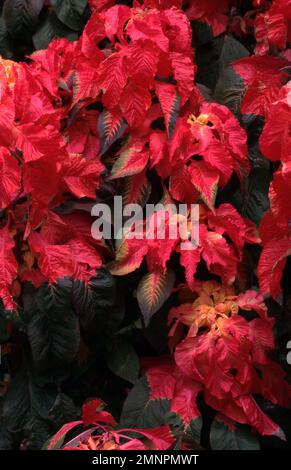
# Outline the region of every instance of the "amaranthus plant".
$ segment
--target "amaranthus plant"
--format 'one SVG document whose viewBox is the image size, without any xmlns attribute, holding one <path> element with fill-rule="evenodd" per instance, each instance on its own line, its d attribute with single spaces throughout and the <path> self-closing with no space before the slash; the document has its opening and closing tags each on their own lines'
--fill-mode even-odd
<svg viewBox="0 0 291 470">
<path fill-rule="evenodd" d="M 4 0 L 0 22 L 0 308 L 0 340 L 3 359 L 1 363 L 0 449 L 74 448 L 82 450 L 198 448 L 217 449 L 288 447 L 291 441 L 290 417 L 291 391 L 286 345 L 291 332 L 290 237 L 291 206 L 287 197 L 291 188 L 291 98 L 290 84 L 291 0 L 185 0 L 89 0 L 44 1 Z M 120 239 L 93 236 L 97 202 L 111 209 L 117 196 L 122 196 L 123 207 L 137 203 L 146 215 L 146 204 L 159 204 L 159 211 L 139 221 L 142 238 L 124 236 Z M 199 240 L 195 249 L 185 250 L 193 229 L 192 204 L 199 204 Z M 161 215 L 165 222 L 165 238 L 147 237 L 149 224 Z M 172 224 L 186 226 L 184 235 L 169 236 Z M 187 208 L 183 217 L 162 208 L 168 206 L 178 208 L 181 203 Z M 105 223 L 113 229 L 114 217 L 110 215 Z"/>
</svg>

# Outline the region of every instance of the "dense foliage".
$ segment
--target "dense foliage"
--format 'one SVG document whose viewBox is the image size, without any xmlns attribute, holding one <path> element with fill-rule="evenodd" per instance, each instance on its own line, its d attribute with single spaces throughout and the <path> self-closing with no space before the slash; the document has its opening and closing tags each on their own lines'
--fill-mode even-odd
<svg viewBox="0 0 291 470">
<path fill-rule="evenodd" d="M 0 22 L 0 324 L 1 358 L 0 449 L 166 449 L 170 448 L 247 449 L 291 446 L 291 389 L 286 344 L 291 337 L 290 236 L 291 205 L 288 198 L 291 187 L 291 93 L 289 80 L 291 67 L 291 0 L 137 0 L 131 1 L 85 0 L 4 0 Z M 92 237 L 92 208 L 97 201 L 112 205 L 115 195 L 123 195 L 123 204 L 200 203 L 199 246 L 193 251 L 181 249 L 192 229 L 189 212 L 186 237 L 151 239 L 98 240 Z M 176 219 L 174 214 L 165 217 L 167 231 Z"/>
</svg>

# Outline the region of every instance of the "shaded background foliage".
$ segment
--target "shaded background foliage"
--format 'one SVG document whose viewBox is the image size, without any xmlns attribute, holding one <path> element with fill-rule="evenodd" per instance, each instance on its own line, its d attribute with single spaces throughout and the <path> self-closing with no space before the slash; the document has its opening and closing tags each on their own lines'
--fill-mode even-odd
<svg viewBox="0 0 291 470">
<path fill-rule="evenodd" d="M 68 0 L 53 0 L 49 1 L 39 0 L 3 0 L 1 4 L 0 33 L 0 52 L 3 57 L 10 58 L 17 60 L 23 60 L 27 54 L 30 54 L 33 50 L 46 48 L 52 40 L 64 37 L 70 40 L 77 39 L 90 15 L 90 11 L 86 0 L 76 0 L 72 1 Z"/>
<path fill-rule="evenodd" d="M 138 271 L 117 279 L 105 269 L 98 270 L 89 287 L 80 282 L 67 279 L 60 280 L 53 289 L 47 283 L 37 290 L 30 285 L 25 286 L 23 311 L 11 321 L 16 325 L 11 337 L 7 329 L 8 319 L 3 308 L 0 320 L 1 343 L 9 345 L 1 365 L 2 373 L 14 376 L 5 399 L 1 401 L 0 448 L 39 449 L 45 441 L 65 423 L 79 417 L 82 403 L 89 397 L 98 396 L 108 403 L 110 410 L 117 419 L 121 416 L 121 425 L 132 427 L 151 427 L 163 424 L 170 408 L 167 400 L 149 400 L 150 389 L 146 377 L 139 378 L 139 357 L 160 355 L 168 352 L 166 319 L 170 307 L 178 303 L 177 296 L 173 295 L 154 316 L 146 328 L 140 317 L 136 293 L 141 276 L 147 272 L 143 265 Z M 249 154 L 251 171 L 242 191 L 235 175 L 224 189 L 218 191 L 217 204 L 231 200 L 240 213 L 258 224 L 269 207 L 268 190 L 275 165 L 264 158 L 258 148 L 257 140 L 263 124 L 262 118 L 249 115 L 240 116 L 239 108 L 243 87 L 242 81 L 230 66 L 232 62 L 253 53 L 254 41 L 251 35 L 241 43 L 235 35 L 225 34 L 213 38 L 210 26 L 192 20 L 193 39 L 196 55 L 198 85 L 205 98 L 213 96 L 216 101 L 229 107 L 240 119 L 248 134 Z M 34 50 L 46 48 L 52 40 L 63 37 L 72 40 L 77 39 L 90 16 L 90 10 L 85 0 L 6 0 L 1 2 L 0 35 L 0 54 L 7 59 L 24 60 Z M 231 433 L 215 421 L 209 436 L 212 413 L 201 398 L 199 405 L 206 418 L 200 443 L 207 448 L 221 448 L 223 441 L 227 448 L 257 448 L 258 444 L 241 426 Z M 290 285 L 291 263 L 287 263 L 283 277 L 284 301 L 281 307 L 269 299 L 270 307 L 277 317 L 277 359 L 284 363 L 285 345 L 288 338 L 291 289 Z M 290 413 L 266 402 L 262 402 L 261 407 L 280 424 L 286 433 L 287 444 L 274 437 L 260 437 L 261 447 L 290 447 L 291 437 Z M 245 284 L 254 285 L 254 270 L 261 249 L 248 245 L 245 251 L 245 262 L 248 266 L 249 277 Z M 240 2 L 237 13 L 242 15 L 250 9 L 251 1 Z M 199 430 L 194 427 L 190 429 L 189 441 L 200 441 Z M 172 259 L 178 281 L 182 279 L 182 273 Z M 201 266 L 199 274 L 200 279 L 207 279 L 208 275 Z M 131 6 L 131 1 L 118 2 Z M 151 187 L 155 187 L 154 176 Z"/>
</svg>

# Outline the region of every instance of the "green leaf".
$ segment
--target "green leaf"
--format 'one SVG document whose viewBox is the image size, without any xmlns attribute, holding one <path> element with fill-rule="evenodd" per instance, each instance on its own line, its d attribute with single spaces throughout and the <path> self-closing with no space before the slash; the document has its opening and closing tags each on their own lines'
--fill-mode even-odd
<svg viewBox="0 0 291 470">
<path fill-rule="evenodd" d="M 271 179 L 271 175 L 269 170 L 264 168 L 257 168 L 252 170 L 247 182 L 246 191 L 243 208 L 242 209 L 243 214 L 247 217 L 253 221 L 258 225 L 266 212 L 269 208 L 269 187 Z"/>
<path fill-rule="evenodd" d="M 237 40 L 233 36 L 227 35 L 224 38 L 223 46 L 221 52 L 219 60 L 219 69 L 220 73 L 228 66 L 233 62 L 241 58 L 249 56 L 249 52 L 243 44 Z"/>
<path fill-rule="evenodd" d="M 150 389 L 146 377 L 142 377 L 137 382 L 127 397 L 124 404 L 120 421 L 120 427 L 140 428 L 143 429 L 158 426 L 165 424 L 166 414 L 168 413 L 170 404 L 169 400 L 161 399 L 150 400 Z"/>
<path fill-rule="evenodd" d="M 191 23 L 193 34 L 193 39 L 195 47 L 196 47 L 207 44 L 207 43 L 211 42 L 213 36 L 211 27 L 206 22 L 194 21 Z"/>
<path fill-rule="evenodd" d="M 214 99 L 221 104 L 226 106 L 237 115 L 239 113 L 240 105 L 244 89 L 244 84 L 242 79 L 236 74 L 231 66 L 232 62 L 233 62 L 249 55 L 248 50 L 238 41 L 231 36 L 225 36 L 225 37 L 218 64 L 218 77 L 214 93 Z"/>
<path fill-rule="evenodd" d="M 40 313 L 35 315 L 29 323 L 27 332 L 33 358 L 34 362 L 38 368 L 43 370 L 69 365 L 75 357 L 79 348 L 79 333 L 78 320 L 73 314 L 61 322 L 56 321 Z"/>
<path fill-rule="evenodd" d="M 168 269 L 165 274 L 155 272 L 147 274 L 143 277 L 139 283 L 137 290 L 137 297 L 138 301 L 146 326 L 148 325 L 151 318 L 161 307 L 164 303 L 169 297 L 172 291 L 174 284 L 175 280 L 175 276 L 174 272 L 170 269 Z"/>
<path fill-rule="evenodd" d="M 4 423 L 0 423 L 0 451 L 5 450 L 13 450 L 13 439 L 12 434 L 8 431 L 7 430 L 3 424 Z"/>
<path fill-rule="evenodd" d="M 75 31 L 79 31 L 84 25 L 84 13 L 87 6 L 87 0 L 50 0 L 55 9 L 56 14 L 59 20 L 67 26 Z"/>
<path fill-rule="evenodd" d="M 44 370 L 62 366 L 69 365 L 73 360 L 78 352 L 80 339 L 79 324 L 78 319 L 71 308 L 70 299 L 72 283 L 66 280 L 59 280 L 56 285 L 50 285 L 45 282 L 35 294 L 31 312 L 30 313 L 31 317 L 27 329 L 28 337 L 34 362 L 38 368 Z"/>
<path fill-rule="evenodd" d="M 229 65 L 236 60 L 249 55 L 248 50 L 238 41 L 231 36 L 227 35 L 223 36 L 220 36 L 197 48 L 196 61 L 198 65 L 198 69 L 197 80 L 211 89 L 214 90 L 220 78 Z"/>
<path fill-rule="evenodd" d="M 51 12 L 46 12 L 38 26 L 36 33 L 33 36 L 33 43 L 36 49 L 46 49 L 50 42 L 56 39 L 63 38 L 63 37 L 71 41 L 77 40 L 78 36 L 77 32 L 73 31 L 61 22 L 53 11 L 49 11 Z"/>
<path fill-rule="evenodd" d="M 211 446 L 213 450 L 259 450 L 260 448 L 257 438 L 253 435 L 251 431 L 247 426 L 237 425 L 235 429 L 231 429 L 226 425 L 222 422 L 214 420 L 211 426 L 210 439 Z"/>
<path fill-rule="evenodd" d="M 133 347 L 129 343 L 122 339 L 120 339 L 115 342 L 113 342 L 112 347 L 108 351 L 106 357 L 106 362 L 111 371 L 118 376 L 132 383 L 133 383 L 137 380 L 139 372 L 139 359 Z"/>
<path fill-rule="evenodd" d="M 196 441 L 198 443 L 200 443 L 201 434 L 203 422 L 202 419 L 202 417 L 201 416 L 197 418 L 192 420 L 191 421 L 186 431 L 187 436 L 192 439 Z"/>
<path fill-rule="evenodd" d="M 185 424 L 179 415 L 173 412 L 171 412 L 167 415 L 166 420 L 167 424 L 172 427 L 178 428 L 180 433 L 182 432 L 186 438 L 194 441 L 200 445 L 202 427 L 203 423 L 201 416 L 191 420 L 187 427 L 185 427 Z"/>
<path fill-rule="evenodd" d="M 37 311 L 43 313 L 56 320 L 62 320 L 66 316 L 71 313 L 71 301 L 70 297 L 72 288 L 72 282 L 68 277 L 63 279 L 59 279 L 56 284 L 50 284 L 46 282 L 43 283 L 40 288 L 37 289 L 30 305 L 32 311 L 26 313 L 33 315 Z"/>
<path fill-rule="evenodd" d="M 19 38 L 22 36 L 26 37 L 30 35 L 34 30 L 38 20 L 38 16 L 42 9 L 44 1 L 42 0 L 6 0 L 3 6 L 3 16 L 7 29 L 11 36 L 15 38 Z"/>
<path fill-rule="evenodd" d="M 11 433 L 21 432 L 25 431 L 28 444 L 30 449 L 39 449 L 47 439 L 49 434 L 49 419 L 48 412 L 54 402 L 56 394 L 55 388 L 50 386 L 41 387 L 39 383 L 38 378 L 30 365 L 25 361 L 9 386 L 8 391 L 3 403 L 2 420 L 6 430 Z"/>
<path fill-rule="evenodd" d="M 105 329 L 116 329 L 122 320 L 123 316 L 123 306 L 122 299 L 119 298 L 114 277 L 106 269 L 100 269 L 96 271 L 96 276 L 92 277 L 89 284 L 81 281 L 74 281 L 72 295 L 72 301 L 74 310 L 80 319 L 82 325 L 86 330 L 91 329 L 95 324 L 99 332 Z"/>
<path fill-rule="evenodd" d="M 231 67 L 227 67 L 221 74 L 217 82 L 214 92 L 214 98 L 217 102 L 226 106 L 236 115 L 239 115 L 241 102 L 244 91 L 244 85 L 243 81 L 234 71 Z"/>
<path fill-rule="evenodd" d="M 13 51 L 11 41 L 8 32 L 7 27 L 4 21 L 3 17 L 0 17 L 0 55 L 4 57 L 6 59 L 10 59 L 13 55 Z"/>
<path fill-rule="evenodd" d="M 79 418 L 80 414 L 80 410 L 75 406 L 73 400 L 67 395 L 65 393 L 59 392 L 57 395 L 52 407 L 51 408 L 48 415 L 50 420 L 56 424 L 57 426 L 61 426 L 67 423 L 75 420 Z"/>
</svg>

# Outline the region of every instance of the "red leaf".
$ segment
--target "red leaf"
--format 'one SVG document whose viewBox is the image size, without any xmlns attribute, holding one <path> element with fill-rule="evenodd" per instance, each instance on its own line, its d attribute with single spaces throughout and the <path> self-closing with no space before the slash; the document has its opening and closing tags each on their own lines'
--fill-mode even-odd
<svg viewBox="0 0 291 470">
<path fill-rule="evenodd" d="M 122 94 L 120 100 L 120 107 L 123 113 L 123 115 L 130 127 L 134 128 L 139 126 L 143 121 L 147 111 L 151 104 L 151 96 L 148 90 L 142 85 L 136 85 L 133 81 L 129 81 Z"/>
<path fill-rule="evenodd" d="M 237 250 L 239 257 L 241 256 L 242 250 L 246 241 L 250 242 L 247 236 L 248 227 L 246 225 L 244 220 L 234 207 L 230 204 L 221 204 L 215 211 L 215 213 L 210 213 L 208 216 L 208 226 L 213 230 L 218 233 L 222 235 L 227 235 L 231 240 L 235 246 Z"/>
<path fill-rule="evenodd" d="M 263 412 L 255 401 L 253 397 L 247 396 L 243 396 L 237 400 L 239 404 L 242 408 L 247 418 L 247 422 L 258 432 L 263 435 L 276 435 L 282 439 L 285 439 L 284 434 L 278 425 L 273 421 L 265 414 Z"/>
<path fill-rule="evenodd" d="M 100 174 L 104 167 L 100 161 L 96 160 L 87 160 L 79 156 L 73 155 L 69 155 L 66 164 L 67 168 L 63 170 L 64 174 L 63 179 L 67 186 L 69 191 L 79 198 L 87 197 L 96 200 L 96 190 L 98 189 L 100 181 Z"/>
<path fill-rule="evenodd" d="M 138 268 L 141 264 L 145 255 L 148 251 L 148 247 L 145 240 L 137 239 L 129 239 L 125 238 L 121 243 L 119 249 L 117 250 L 116 257 L 115 261 L 109 263 L 108 268 L 113 275 L 125 275 L 132 272 Z"/>
<path fill-rule="evenodd" d="M 173 70 L 173 74 L 178 86 L 179 94 L 181 97 L 181 103 L 184 104 L 193 90 L 194 88 L 194 82 L 195 68 L 191 59 L 185 55 L 185 53 L 172 52 L 170 55 L 171 62 Z"/>
<path fill-rule="evenodd" d="M 102 264 L 102 259 L 96 248 L 91 245 L 81 238 L 74 238 L 63 244 L 56 244 L 52 245 L 48 244 L 37 233 L 33 233 L 30 237 L 29 241 L 32 251 L 38 255 L 38 265 L 44 277 L 50 282 L 55 282 L 59 278 L 70 276 L 75 279 L 88 280 L 91 276 L 95 269 L 100 268 Z"/>
<path fill-rule="evenodd" d="M 173 398 L 171 405 L 171 411 L 177 414 L 181 419 L 185 427 L 189 425 L 191 421 L 199 417 L 200 413 L 196 402 L 198 393 L 200 392 L 202 388 L 200 384 L 192 380 L 185 377 L 181 377 L 181 378 L 177 380 L 176 386 Z"/>
<path fill-rule="evenodd" d="M 15 245 L 13 238 L 11 236 L 7 227 L 0 230 L 0 297 L 2 300 L 5 308 L 12 311 L 15 307 L 15 303 L 13 299 L 12 288 L 13 290 L 13 282 L 17 276 L 18 265 L 14 254 L 13 249 Z"/>
<path fill-rule="evenodd" d="M 273 102 L 277 100 L 278 94 L 281 87 L 281 81 L 279 77 L 269 76 L 260 76 L 258 75 L 250 84 L 246 92 L 243 97 L 241 104 L 241 112 L 247 114 L 261 115 L 264 116 L 268 113 L 270 106 Z"/>
<path fill-rule="evenodd" d="M 265 245 L 260 258 L 258 266 L 258 275 L 260 284 L 260 288 L 263 295 L 270 293 L 275 300 L 281 291 L 280 283 L 284 266 L 286 262 L 286 258 L 291 254 L 291 239 L 287 238 L 283 239 L 273 239 Z"/>
<path fill-rule="evenodd" d="M 208 232 L 201 223 L 199 228 L 200 232 L 200 245 L 202 249 L 202 256 L 206 263 L 209 271 L 220 276 L 224 282 L 230 284 L 234 282 L 236 276 L 238 259 L 235 256 L 230 246 L 224 238 L 219 234 L 215 232 Z"/>
<path fill-rule="evenodd" d="M 129 143 L 125 148 L 121 149 L 117 159 L 114 164 L 111 171 L 110 179 L 115 179 L 134 175 L 142 172 L 146 166 L 149 158 L 149 150 L 143 150 L 143 145 L 137 144 L 137 145 Z"/>
<path fill-rule="evenodd" d="M 182 166 L 176 167 L 171 176 L 169 189 L 172 196 L 175 199 L 182 202 L 192 203 L 196 202 L 200 192 L 196 189 L 191 180 L 191 174 L 187 166 L 183 165 Z"/>
<path fill-rule="evenodd" d="M 170 446 L 174 444 L 175 440 L 172 434 L 171 433 L 169 426 L 165 425 L 159 427 L 146 430 L 142 429 L 134 429 L 134 432 L 136 432 L 144 436 L 152 442 L 156 450 L 165 450 L 169 449 Z"/>
<path fill-rule="evenodd" d="M 180 263 L 185 269 L 185 273 L 186 279 L 188 286 L 192 291 L 194 288 L 195 281 L 194 276 L 196 272 L 197 266 L 200 260 L 201 256 L 201 250 L 198 248 L 191 250 L 181 250 L 180 253 Z"/>
<path fill-rule="evenodd" d="M 130 176 L 124 180 L 123 193 L 122 191 L 123 197 L 123 205 L 129 204 L 133 204 L 137 203 L 143 207 L 146 203 L 149 197 L 151 189 L 151 186 L 147 178 L 146 173 L 146 169 L 138 174 Z"/>
<path fill-rule="evenodd" d="M 258 56 L 245 57 L 233 63 L 232 66 L 238 75 L 240 75 L 244 80 L 247 85 L 252 82 L 258 73 L 259 73 L 261 77 L 268 76 L 273 76 L 275 81 L 277 81 L 277 77 L 281 75 L 280 69 L 282 69 L 288 65 L 288 61 L 282 58 L 268 55 L 262 57 Z"/>
<path fill-rule="evenodd" d="M 169 84 L 160 82 L 156 82 L 155 86 L 156 92 L 160 102 L 163 112 L 165 120 L 167 132 L 169 137 L 171 137 L 174 131 L 175 125 L 179 114 L 180 102 L 180 98 L 177 92 L 176 86 Z"/>
<path fill-rule="evenodd" d="M 255 50 L 256 54 L 261 55 L 267 54 L 270 46 L 275 46 L 280 49 L 284 49 L 286 45 L 288 31 L 284 15 L 280 13 L 267 13 L 257 15 L 254 25 L 255 29 L 255 35 L 257 42 L 256 48 Z"/>
<path fill-rule="evenodd" d="M 16 160 L 6 148 L 0 146 L 0 209 L 3 209 L 7 207 L 20 190 L 21 184 L 21 170 Z"/>
<path fill-rule="evenodd" d="M 152 82 L 157 69 L 158 54 L 158 50 L 154 45 L 153 41 L 146 39 L 141 39 L 136 41 L 129 45 L 128 52 L 126 59 L 126 65 L 128 74 L 132 79 L 134 83 L 144 86 L 144 88 L 148 87 Z"/>
<path fill-rule="evenodd" d="M 112 415 L 108 412 L 103 410 L 105 406 L 104 401 L 97 399 L 91 400 L 85 403 L 82 408 L 82 418 L 84 426 L 88 426 L 92 424 L 96 424 L 97 422 L 107 424 L 111 426 L 115 426 L 117 424 L 115 420 Z"/>
<path fill-rule="evenodd" d="M 98 72 L 99 76 L 99 84 L 100 88 L 103 92 L 103 96 L 102 99 L 104 106 L 112 109 L 117 105 L 120 99 L 121 94 L 126 84 L 127 78 L 125 71 L 124 62 L 124 58 L 122 54 L 118 52 L 119 53 L 114 53 L 107 58 L 100 64 Z"/>
<path fill-rule="evenodd" d="M 173 363 L 169 361 L 164 363 L 160 362 L 157 366 L 149 368 L 146 372 L 146 377 L 149 385 L 150 391 L 150 400 L 163 399 L 171 400 L 174 394 L 176 380 L 173 374 Z"/>
<path fill-rule="evenodd" d="M 291 111 L 289 106 L 282 102 L 278 102 L 271 106 L 269 111 L 270 111 L 261 135 L 259 141 L 261 151 L 268 159 L 276 161 L 279 160 L 289 160 L 289 151 L 291 142 L 290 127 Z"/>
<path fill-rule="evenodd" d="M 189 168 L 189 170 L 191 177 L 191 182 L 195 188 L 199 193 L 201 198 L 210 209 L 214 208 L 215 201 L 217 192 L 218 184 L 219 177 L 216 171 L 209 169 L 204 162 L 193 162 Z"/>
</svg>

